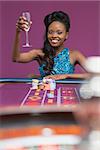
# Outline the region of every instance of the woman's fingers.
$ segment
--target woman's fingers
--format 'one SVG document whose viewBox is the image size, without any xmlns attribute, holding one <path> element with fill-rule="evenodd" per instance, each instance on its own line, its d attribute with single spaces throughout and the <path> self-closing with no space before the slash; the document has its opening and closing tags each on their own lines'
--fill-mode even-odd
<svg viewBox="0 0 100 150">
<path fill-rule="evenodd" d="M 16 24 L 16 28 L 20 30 L 24 30 L 23 31 L 27 30 L 32 23 L 32 21 L 28 22 L 25 17 L 21 16 L 20 16 Z"/>
<path fill-rule="evenodd" d="M 61 75 L 49 75 L 44 78 L 51 79 L 57 80 L 61 79 Z"/>
</svg>

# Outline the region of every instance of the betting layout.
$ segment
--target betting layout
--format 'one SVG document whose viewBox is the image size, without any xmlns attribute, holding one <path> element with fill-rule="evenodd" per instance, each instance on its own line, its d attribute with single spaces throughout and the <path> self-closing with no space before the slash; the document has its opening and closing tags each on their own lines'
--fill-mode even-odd
<svg viewBox="0 0 100 150">
<path fill-rule="evenodd" d="M 40 106 L 47 105 L 71 105 L 69 104 L 73 105 L 79 103 L 80 99 L 78 95 L 78 93 L 76 89 L 77 88 L 65 86 L 60 86 L 56 84 L 55 80 L 49 79 L 45 79 L 45 77 L 42 81 L 35 79 L 32 80 L 32 87 L 31 87 L 26 95 L 23 100 L 21 104 L 21 106 L 24 105 L 42 105 Z"/>
<path fill-rule="evenodd" d="M 5 131 L 5 128 L 0 131 L 1 132 L 2 131 L 1 135 L 1 139 L 2 139 L 0 146 L 5 148 L 1 150 L 66 150 L 68 149 L 73 150 L 77 149 L 78 144 L 80 141 L 80 134 L 83 129 L 82 129 L 78 126 L 73 124 L 69 125 L 69 121 L 68 120 L 68 125 L 63 123 L 62 124 L 63 120 L 59 122 L 59 119 L 58 121 L 58 125 L 54 123 L 55 119 L 51 108 L 51 113 L 43 113 L 43 118 L 47 118 L 45 117 L 44 116 L 45 114 L 53 117 L 53 124 L 52 122 L 48 122 L 48 124 L 44 124 L 43 123 L 42 116 L 39 117 L 39 114 L 35 116 L 37 121 L 39 118 L 39 123 L 41 119 L 42 124 L 35 124 L 31 125 L 29 120 L 29 126 L 28 123 L 25 127 L 26 118 L 24 122 L 21 117 L 21 119 L 24 123 L 24 126 L 12 128 L 12 126 Z M 29 87 L 29 91 L 28 91 L 22 100 L 21 105 L 21 106 L 26 105 L 38 106 L 56 105 L 60 106 L 63 105 L 68 106 L 68 108 L 73 105 L 74 106 L 80 102 L 79 96 L 78 95 L 77 90 L 75 87 L 67 86 L 67 84 L 56 84 L 56 81 L 51 79 L 46 79 L 40 80 L 34 79 L 32 81 L 31 87 Z M 62 118 L 67 116 L 63 113 L 61 117 L 60 117 L 59 113 L 57 110 L 56 120 L 58 114 L 58 118 Z M 32 120 L 36 120 L 34 119 L 33 118 L 33 115 L 29 115 L 32 119 Z M 3 135 L 8 137 L 6 137 L 6 138 L 10 137 L 9 139 L 5 139 L 5 137 L 2 137 Z M 71 140 L 71 143 L 67 142 Z M 64 118 L 64 123 L 65 123 L 65 119 Z M 15 142 L 13 145 L 12 147 L 13 142 Z M 22 114 L 23 120 L 24 118 Z M 25 116 L 27 115 L 26 113 Z M 57 124 L 57 119 L 56 122 Z M 6 144 L 6 149 L 5 147 Z M 45 122 L 46 123 L 46 119 Z"/>
</svg>

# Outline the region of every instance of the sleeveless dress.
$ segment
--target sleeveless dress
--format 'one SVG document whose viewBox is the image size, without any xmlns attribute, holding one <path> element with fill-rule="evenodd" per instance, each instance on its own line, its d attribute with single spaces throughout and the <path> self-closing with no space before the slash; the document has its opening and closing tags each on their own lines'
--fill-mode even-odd
<svg viewBox="0 0 100 150">
<path fill-rule="evenodd" d="M 69 49 L 68 48 L 64 48 L 66 49 L 62 49 L 64 50 L 62 51 L 55 57 L 54 58 L 54 64 L 53 69 L 51 73 L 51 75 L 60 74 L 73 74 L 74 72 L 74 64 L 73 66 L 70 62 L 69 53 Z M 39 68 L 40 73 L 41 77 L 47 76 L 46 75 L 44 69 L 43 71 L 44 64 L 42 64 Z"/>
</svg>

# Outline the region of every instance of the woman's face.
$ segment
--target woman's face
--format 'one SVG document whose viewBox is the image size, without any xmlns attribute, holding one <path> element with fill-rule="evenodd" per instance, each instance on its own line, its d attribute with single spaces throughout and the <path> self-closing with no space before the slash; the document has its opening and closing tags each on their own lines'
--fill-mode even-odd
<svg viewBox="0 0 100 150">
<path fill-rule="evenodd" d="M 64 42 L 68 36 L 68 32 L 66 32 L 66 29 L 64 24 L 58 21 L 55 21 L 51 23 L 48 28 L 48 32 L 47 37 L 48 35 L 48 40 L 51 46 L 53 47 L 57 47 L 62 46 Z"/>
</svg>

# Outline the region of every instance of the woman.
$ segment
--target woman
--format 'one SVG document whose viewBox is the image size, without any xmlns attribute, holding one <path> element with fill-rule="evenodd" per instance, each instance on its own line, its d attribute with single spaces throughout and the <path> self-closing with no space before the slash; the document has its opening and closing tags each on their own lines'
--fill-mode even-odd
<svg viewBox="0 0 100 150">
<path fill-rule="evenodd" d="M 22 62 L 24 63 L 29 62 L 35 60 L 37 60 L 39 64 L 39 69 L 41 77 L 50 78 L 57 80 L 59 79 L 74 78 L 87 78 L 89 75 L 87 73 L 81 74 L 74 74 L 75 66 L 77 63 L 84 68 L 84 64 L 86 59 L 84 55 L 80 52 L 76 50 L 69 50 L 69 49 L 64 47 L 64 42 L 68 39 L 70 26 L 70 20 L 68 14 L 65 13 L 61 11 L 54 11 L 46 16 L 44 19 L 44 23 L 46 28 L 45 38 L 44 40 L 44 44 L 43 48 L 39 49 L 35 49 L 28 51 L 30 52 L 22 53 L 20 52 L 19 48 L 20 32 L 23 30 L 27 29 L 29 25 L 31 25 L 31 21 L 30 24 L 29 24 L 25 18 L 21 16 L 18 21 L 16 25 L 16 35 L 13 52 L 13 61 L 16 62 Z"/>
</svg>

